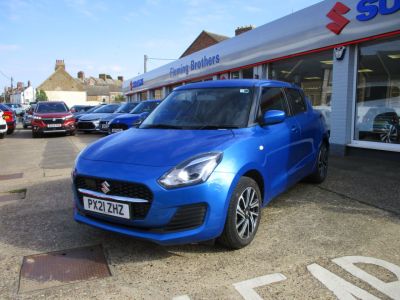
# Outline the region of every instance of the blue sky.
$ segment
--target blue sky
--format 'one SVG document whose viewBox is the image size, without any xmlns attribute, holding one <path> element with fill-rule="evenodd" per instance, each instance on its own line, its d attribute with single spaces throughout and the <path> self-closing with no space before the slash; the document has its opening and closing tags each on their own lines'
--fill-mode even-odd
<svg viewBox="0 0 400 300">
<path fill-rule="evenodd" d="M 13 77 L 15 82 L 31 80 L 34 86 L 38 85 L 53 72 L 56 59 L 64 59 L 69 73 L 75 77 L 78 70 L 83 70 L 86 76 L 96 76 L 100 73 L 107 73 L 115 78 L 119 75 L 129 78 L 143 72 L 143 55 L 147 53 L 150 57 L 171 58 L 178 58 L 203 29 L 212 32 L 229 36 L 233 36 L 236 27 L 250 24 L 259 26 L 321 1 L 319 0 L 227 0 L 223 1 L 205 0 L 92 0 L 0 0 L 0 89 L 9 84 L 9 80 L 4 75 Z M 148 69 L 150 70 L 166 63 L 165 61 L 149 61 Z"/>
</svg>

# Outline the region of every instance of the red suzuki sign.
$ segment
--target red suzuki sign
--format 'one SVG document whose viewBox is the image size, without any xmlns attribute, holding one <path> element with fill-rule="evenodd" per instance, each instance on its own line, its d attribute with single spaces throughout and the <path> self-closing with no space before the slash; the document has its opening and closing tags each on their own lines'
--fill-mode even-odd
<svg viewBox="0 0 400 300">
<path fill-rule="evenodd" d="M 337 35 L 341 33 L 344 28 L 350 23 L 350 20 L 343 16 L 346 14 L 351 10 L 349 7 L 344 4 L 340 2 L 337 2 L 332 9 L 327 15 L 327 17 L 333 21 L 326 26 L 327 28 Z"/>
</svg>

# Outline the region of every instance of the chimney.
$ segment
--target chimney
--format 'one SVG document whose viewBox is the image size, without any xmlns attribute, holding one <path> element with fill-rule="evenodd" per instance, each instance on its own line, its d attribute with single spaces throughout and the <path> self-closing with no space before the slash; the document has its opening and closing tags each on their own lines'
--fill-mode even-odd
<svg viewBox="0 0 400 300">
<path fill-rule="evenodd" d="M 237 27 L 235 31 L 235 36 L 237 36 L 241 34 L 254 29 L 255 27 L 253 25 L 249 25 L 247 26 Z"/>
<path fill-rule="evenodd" d="M 101 79 L 105 81 L 106 79 L 106 74 L 102 73 L 104 74 L 99 74 L 99 79 Z"/>
<path fill-rule="evenodd" d="M 108 75 L 107 73 L 106 78 L 108 79 L 112 79 L 111 75 Z"/>
<path fill-rule="evenodd" d="M 117 77 L 118 81 L 119 81 L 123 82 L 123 78 L 124 80 L 123 76 L 119 76 Z"/>
<path fill-rule="evenodd" d="M 65 70 L 65 65 L 64 60 L 56 60 L 55 70 L 57 70 L 61 68 L 61 69 Z"/>
<path fill-rule="evenodd" d="M 29 88 L 31 86 L 31 82 L 32 81 L 28 80 L 27 85 Z"/>
<path fill-rule="evenodd" d="M 79 71 L 77 74 L 78 79 L 82 80 L 82 82 L 85 78 L 85 75 L 83 71 Z"/>
</svg>

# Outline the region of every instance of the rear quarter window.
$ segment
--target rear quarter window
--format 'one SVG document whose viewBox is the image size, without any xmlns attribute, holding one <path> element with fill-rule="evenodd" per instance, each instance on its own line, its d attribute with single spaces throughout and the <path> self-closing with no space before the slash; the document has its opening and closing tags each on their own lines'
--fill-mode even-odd
<svg viewBox="0 0 400 300">
<path fill-rule="evenodd" d="M 289 88 L 290 89 L 286 89 L 286 91 L 289 103 L 292 110 L 293 115 L 296 115 L 307 111 L 307 106 L 304 98 L 302 93 L 298 90 Z"/>
</svg>

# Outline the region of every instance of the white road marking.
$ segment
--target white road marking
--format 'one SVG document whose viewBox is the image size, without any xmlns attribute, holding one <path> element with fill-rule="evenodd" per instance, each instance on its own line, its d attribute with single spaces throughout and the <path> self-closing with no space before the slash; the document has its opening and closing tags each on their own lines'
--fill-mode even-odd
<svg viewBox="0 0 400 300">
<path fill-rule="evenodd" d="M 173 300 L 190 300 L 190 297 L 187 295 L 180 295 L 182 296 L 177 296 L 172 299 Z"/>
<path fill-rule="evenodd" d="M 259 277 L 241 282 L 233 284 L 235 288 L 241 295 L 245 300 L 262 300 L 262 299 L 259 295 L 254 289 L 258 287 L 266 285 L 277 282 L 283 281 L 287 279 L 283 274 L 279 273 L 273 273 L 275 274 L 271 274 Z"/>
<path fill-rule="evenodd" d="M 389 297 L 396 300 L 400 300 L 400 267 L 389 262 L 382 260 L 370 257 L 356 256 L 349 256 L 333 259 L 332 261 L 337 264 L 351 274 L 356 277 L 366 282 L 375 288 Z M 393 282 L 388 283 L 384 282 L 361 269 L 354 265 L 358 263 L 371 264 L 384 268 L 392 273 L 396 276 L 398 280 Z"/>
<path fill-rule="evenodd" d="M 362 289 L 352 284 L 338 276 L 332 273 L 319 265 L 314 263 L 308 266 L 307 267 L 311 274 L 323 284 L 331 291 L 332 291 L 339 300 L 355 300 L 359 299 L 364 300 L 378 300 L 380 299 L 374 296 Z"/>
</svg>

